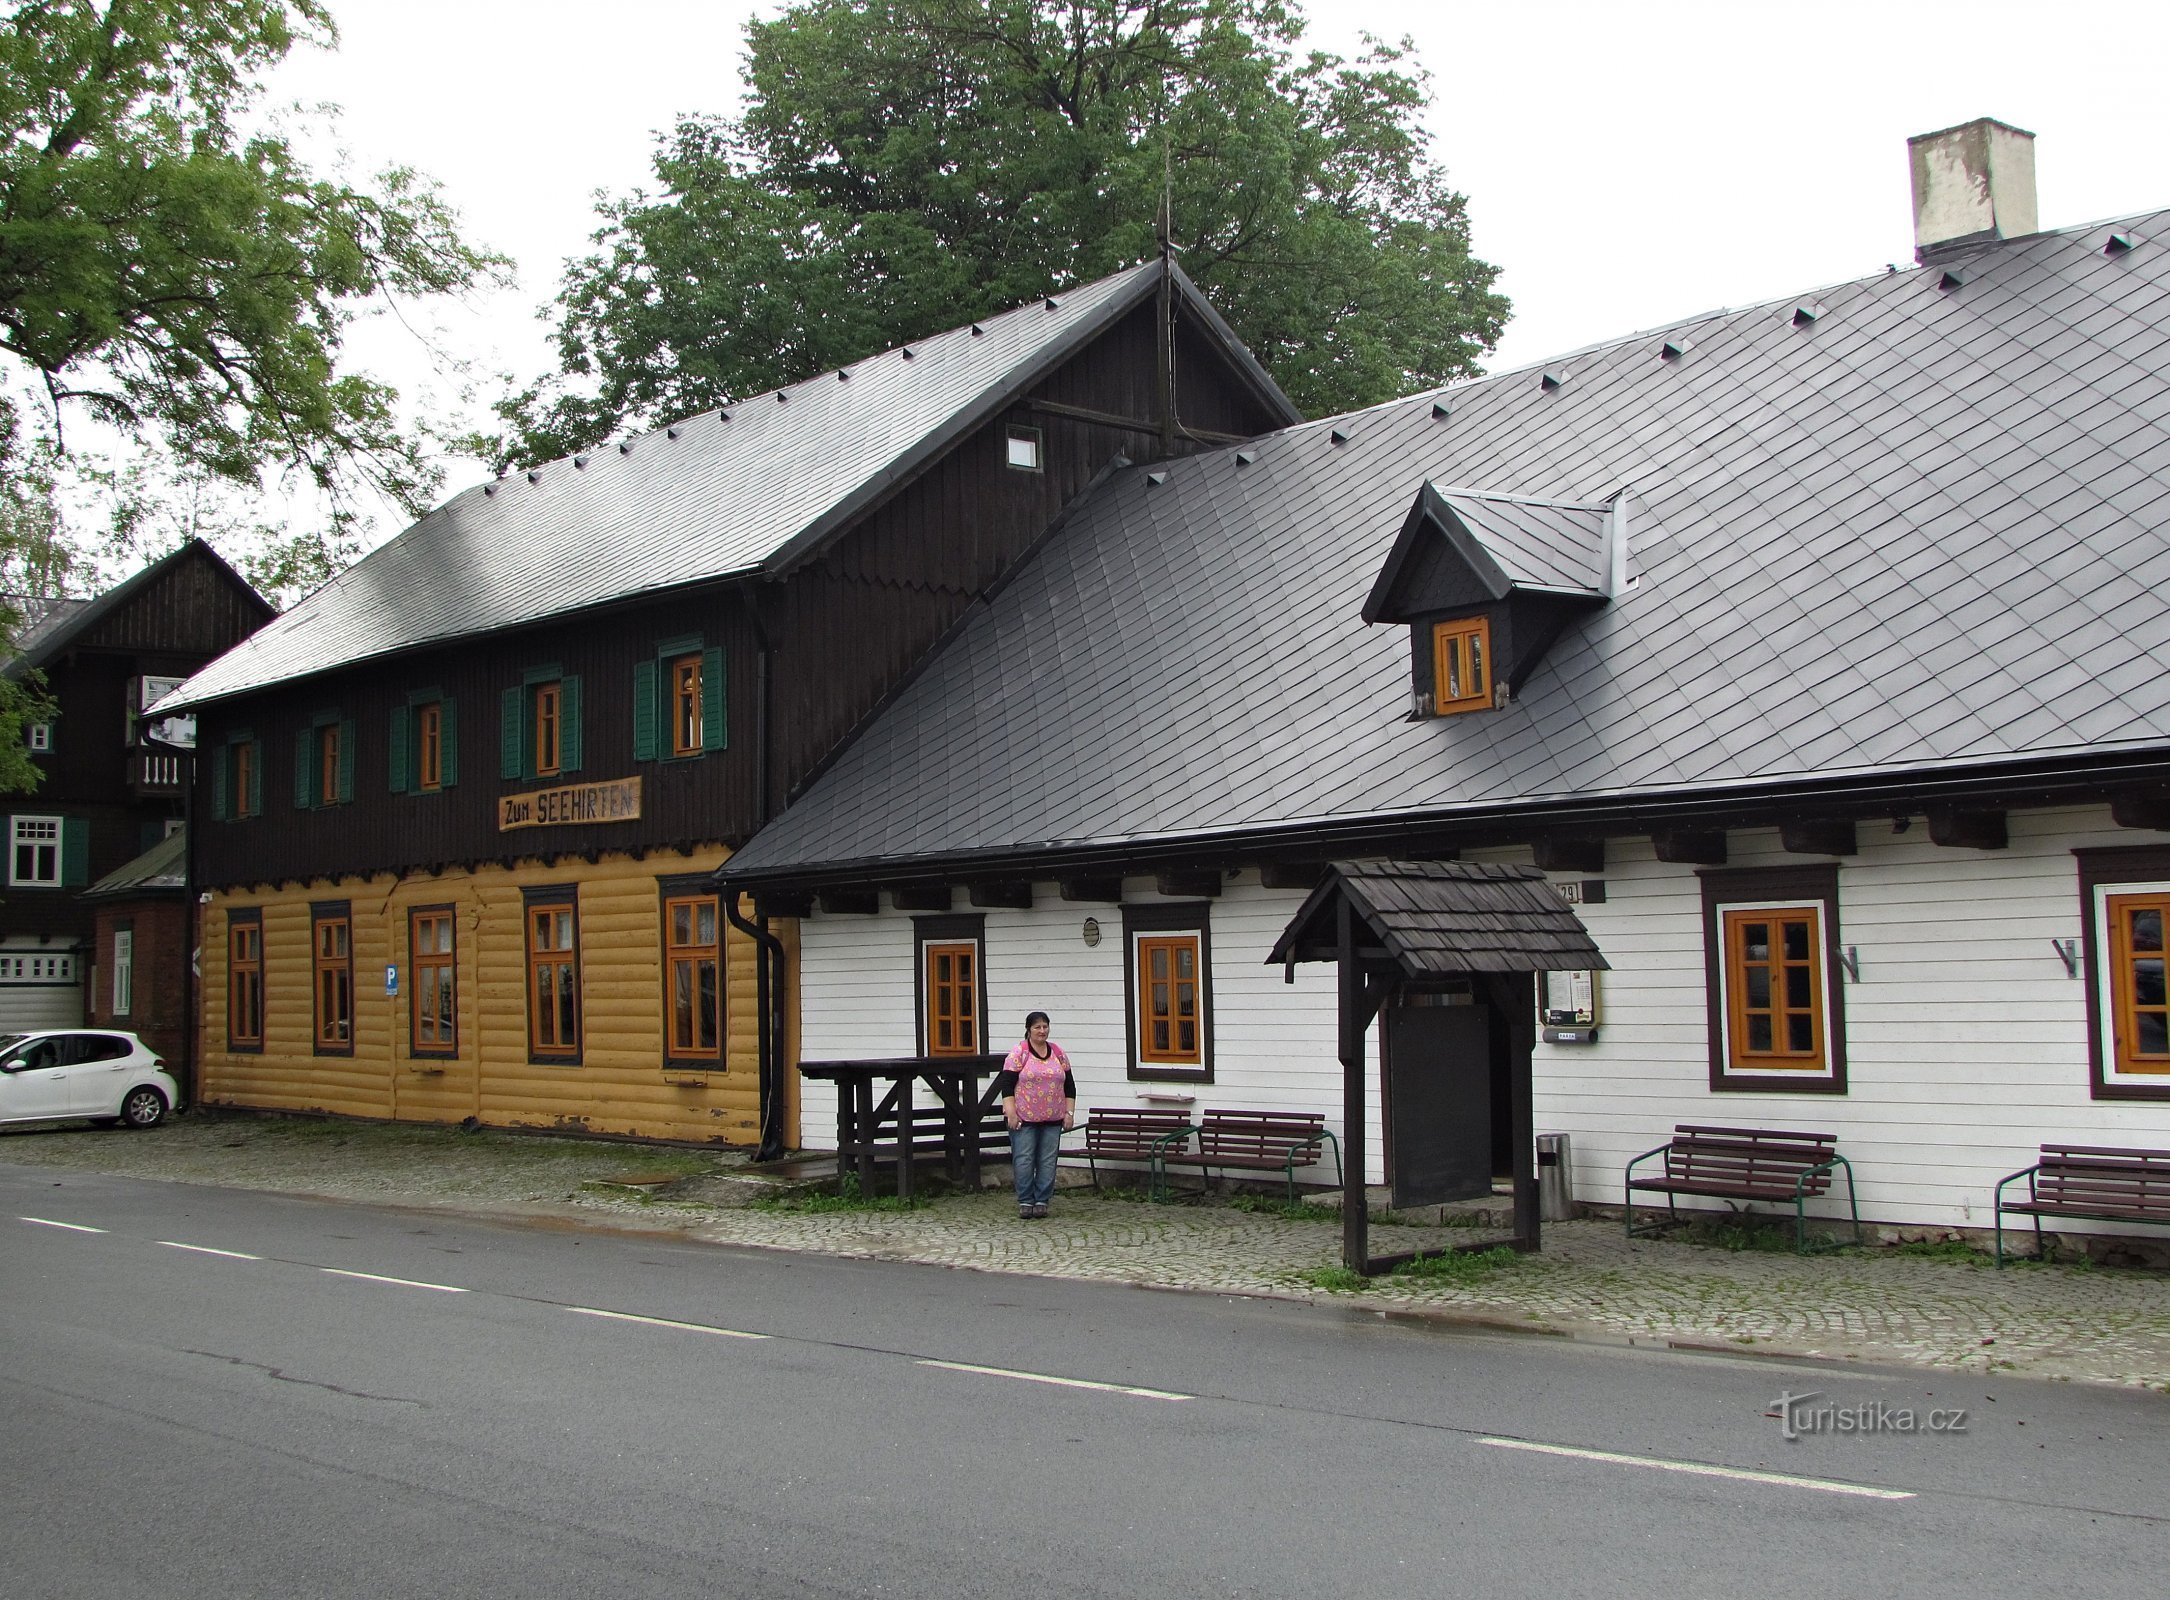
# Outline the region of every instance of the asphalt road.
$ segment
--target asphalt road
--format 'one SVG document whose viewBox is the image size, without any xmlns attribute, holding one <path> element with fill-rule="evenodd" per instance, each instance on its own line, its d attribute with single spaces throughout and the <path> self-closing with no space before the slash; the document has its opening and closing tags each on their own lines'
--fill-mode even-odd
<svg viewBox="0 0 2170 1600">
<path fill-rule="evenodd" d="M 50 1597 L 565 1596 L 1074 1596 L 1902 1594 L 1911 1597 L 2158 1593 L 2170 1535 L 2170 1400 L 2160 1395 L 1938 1374 L 1661 1353 L 1469 1332 L 1314 1307 L 574 1232 L 0 1165 L 0 1590 L 15 1600 Z M 1964 1431 L 1782 1434 L 1768 1411 L 1782 1390 L 1878 1420 L 1964 1408 Z"/>
</svg>

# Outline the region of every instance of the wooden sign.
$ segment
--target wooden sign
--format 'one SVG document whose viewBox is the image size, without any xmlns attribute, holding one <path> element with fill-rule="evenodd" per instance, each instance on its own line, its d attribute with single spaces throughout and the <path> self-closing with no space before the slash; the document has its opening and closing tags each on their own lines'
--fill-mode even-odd
<svg viewBox="0 0 2170 1600">
<path fill-rule="evenodd" d="M 641 778 L 637 777 L 567 786 L 500 797 L 498 826 L 502 832 L 527 827 L 607 823 L 637 820 L 641 814 Z"/>
</svg>

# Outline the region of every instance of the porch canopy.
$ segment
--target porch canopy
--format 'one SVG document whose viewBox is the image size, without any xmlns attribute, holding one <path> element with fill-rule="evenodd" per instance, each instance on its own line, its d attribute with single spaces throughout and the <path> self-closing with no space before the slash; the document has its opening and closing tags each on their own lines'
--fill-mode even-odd
<svg viewBox="0 0 2170 1600">
<path fill-rule="evenodd" d="M 1344 1073 L 1343 1140 L 1350 1185 L 1361 1196 L 1366 1158 L 1364 1143 L 1365 1036 L 1383 1004 L 1397 994 L 1466 979 L 1503 1017 L 1508 1036 L 1516 1246 L 1534 1250 L 1539 1243 L 1531 1102 L 1531 1061 L 1536 1018 L 1533 974 L 1543 971 L 1604 969 L 1609 965 L 1571 907 L 1534 867 L 1471 863 L 1378 861 L 1332 864 L 1278 939 L 1267 961 L 1293 971 L 1297 962 L 1330 960 L 1338 963 L 1338 1052 Z M 1367 1207 L 1343 1195 L 1344 1262 L 1359 1273 L 1389 1265 L 1368 1255 Z"/>
</svg>

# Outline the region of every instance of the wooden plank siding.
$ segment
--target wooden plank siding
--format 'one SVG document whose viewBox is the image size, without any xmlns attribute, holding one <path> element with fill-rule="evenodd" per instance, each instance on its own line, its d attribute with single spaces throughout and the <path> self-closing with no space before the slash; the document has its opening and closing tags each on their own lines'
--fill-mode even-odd
<svg viewBox="0 0 2170 1600">
<path fill-rule="evenodd" d="M 207 1104 L 395 1119 L 584 1132 L 708 1143 L 751 1143 L 757 1136 L 756 977 L 752 941 L 732 931 L 724 939 L 724 1043 L 721 1069 L 704 1072 L 666 1065 L 664 1050 L 663 945 L 658 879 L 712 872 L 725 856 L 713 849 L 692 856 L 605 857 L 600 861 L 346 879 L 266 893 L 215 891 L 205 916 L 203 1098 Z M 529 1061 L 523 888 L 572 885 L 578 900 L 582 1052 L 578 1066 Z M 410 1047 L 413 971 L 407 945 L 409 911 L 438 904 L 454 907 L 457 1055 L 417 1057 Z M 328 900 L 347 900 L 352 918 L 356 1011 L 353 1055 L 318 1055 L 313 1040 L 311 905 Z M 256 910 L 263 922 L 265 1035 L 262 1053 L 230 1051 L 225 1035 L 229 921 L 235 910 Z M 383 972 L 393 962 L 400 967 L 400 995 L 384 994 Z M 775 929 L 790 950 L 796 933 L 788 922 Z"/>
</svg>

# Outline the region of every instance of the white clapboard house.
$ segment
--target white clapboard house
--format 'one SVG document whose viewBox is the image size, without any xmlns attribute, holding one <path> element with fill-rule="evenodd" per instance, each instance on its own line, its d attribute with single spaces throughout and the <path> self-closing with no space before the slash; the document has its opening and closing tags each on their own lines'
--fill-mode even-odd
<svg viewBox="0 0 2170 1600">
<path fill-rule="evenodd" d="M 1328 861 L 1388 858 L 1533 863 L 1565 892 L 1610 964 L 1587 983 L 1552 982 L 1535 1067 L 1535 1128 L 1571 1134 L 1579 1199 L 1617 1203 L 1624 1164 L 1685 1122 L 1836 1131 L 1870 1221 L 1987 1227 L 1993 1186 L 2047 1143 L 2170 1145 L 2170 1005 L 2164 970 L 2170 851 L 2170 212 L 2037 232 L 2028 136 L 1985 122 L 1916 143 L 1918 263 L 1110 477 L 1090 494 L 721 876 L 801 924 L 802 1059 L 875 1058 L 1011 1044 L 1029 1008 L 1051 1011 L 1088 1103 L 1341 1110 L 1332 967 L 1269 967 L 1266 956 Z M 831 1127 L 822 1084 L 807 1084 L 806 1141 Z M 1371 1129 L 1372 1183 L 1391 1143 Z"/>
</svg>

